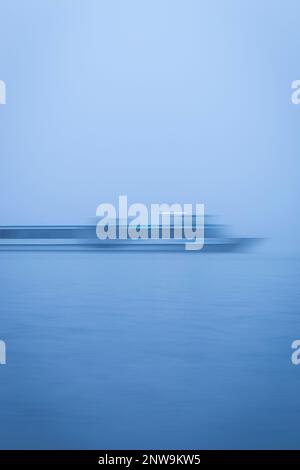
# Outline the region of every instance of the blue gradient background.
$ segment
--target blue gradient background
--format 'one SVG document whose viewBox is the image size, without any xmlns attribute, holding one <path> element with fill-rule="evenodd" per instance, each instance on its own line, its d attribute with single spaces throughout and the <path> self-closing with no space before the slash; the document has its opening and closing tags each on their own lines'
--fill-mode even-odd
<svg viewBox="0 0 300 470">
<path fill-rule="evenodd" d="M 0 225 L 87 223 L 100 202 L 117 203 L 118 194 L 127 194 L 130 202 L 205 203 L 207 213 L 219 214 L 221 222 L 232 226 L 235 235 L 267 237 L 267 241 L 252 254 L 192 256 L 173 254 L 0 253 L 0 337 L 8 343 L 8 364 L 0 367 L 0 448 L 299 448 L 299 406 L 300 368 L 291 365 L 291 342 L 300 336 L 299 314 L 299 145 L 300 107 L 291 104 L 291 82 L 300 78 L 300 5 L 298 1 L 255 0 L 193 1 L 0 0 L 0 78 L 7 83 L 7 105 L 0 107 Z"/>
<path fill-rule="evenodd" d="M 298 184 L 300 169 L 298 146 L 299 109 L 291 104 L 291 82 L 299 77 L 298 49 L 300 37 L 298 19 L 299 5 L 297 1 L 249 1 L 126 1 L 9 1 L 1 0 L 0 59 L 1 78 L 7 82 L 7 106 L 0 109 L 1 145 L 1 219 L 3 224 L 19 224 L 80 223 L 95 215 L 95 207 L 102 202 L 116 202 L 118 194 L 127 194 L 131 202 L 205 202 L 207 212 L 222 215 L 222 222 L 233 224 L 242 234 L 272 237 L 275 249 L 298 248 L 299 219 L 296 214 L 299 192 Z"/>
</svg>

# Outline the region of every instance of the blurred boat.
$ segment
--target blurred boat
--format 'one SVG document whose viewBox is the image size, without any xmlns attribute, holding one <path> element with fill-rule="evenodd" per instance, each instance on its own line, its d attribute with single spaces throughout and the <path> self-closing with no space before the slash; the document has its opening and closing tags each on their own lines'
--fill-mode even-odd
<svg viewBox="0 0 300 470">
<path fill-rule="evenodd" d="M 174 225 L 170 229 L 170 239 L 162 239 L 162 226 L 159 226 L 159 239 L 151 239 L 151 230 L 150 226 L 147 227 L 148 233 L 148 239 L 142 239 L 134 240 L 129 238 L 125 240 L 118 238 L 114 240 L 101 240 L 97 238 L 96 231 L 96 223 L 86 225 L 50 226 L 4 226 L 0 227 L 0 250 L 11 251 L 33 250 L 92 251 L 182 251 L 189 253 L 185 248 L 186 243 L 193 243 L 193 241 L 183 238 L 179 239 L 174 238 Z M 191 251 L 192 253 L 215 252 L 222 252 L 243 251 L 248 249 L 256 243 L 259 239 L 255 238 L 236 238 L 227 235 L 226 226 L 213 223 L 210 217 L 206 215 L 204 230 L 204 247 L 200 250 Z M 117 235 L 120 225 L 117 221 Z"/>
</svg>

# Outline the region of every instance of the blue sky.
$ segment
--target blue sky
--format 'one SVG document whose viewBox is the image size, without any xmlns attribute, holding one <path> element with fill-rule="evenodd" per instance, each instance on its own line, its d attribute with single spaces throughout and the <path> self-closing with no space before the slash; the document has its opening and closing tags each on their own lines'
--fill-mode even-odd
<svg viewBox="0 0 300 470">
<path fill-rule="evenodd" d="M 150 1 L 52 0 L 0 0 L 0 78 L 7 84 L 7 104 L 0 107 L 0 224 L 17 224 L 84 223 L 95 215 L 96 206 L 102 202 L 117 202 L 118 194 L 127 194 L 130 202 L 154 203 L 159 202 L 204 203 L 207 212 L 220 215 L 220 221 L 234 226 L 235 234 L 270 237 L 274 248 L 298 250 L 299 230 L 298 210 L 300 165 L 298 146 L 300 107 L 291 104 L 291 81 L 300 78 L 299 46 L 300 42 L 299 16 L 300 4 L 295 1 L 196 1 L 154 0 Z"/>
</svg>

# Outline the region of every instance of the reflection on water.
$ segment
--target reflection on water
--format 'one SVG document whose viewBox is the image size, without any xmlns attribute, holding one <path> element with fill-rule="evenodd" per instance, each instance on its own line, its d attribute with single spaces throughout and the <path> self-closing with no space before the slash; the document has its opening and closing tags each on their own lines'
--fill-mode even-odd
<svg viewBox="0 0 300 470">
<path fill-rule="evenodd" d="M 253 254 L 188 256 L 184 253 L 71 253 L 39 252 L 9 253 L 1 252 L 0 258 L 1 311 L 0 316 L 0 337 L 7 343 L 7 365 L 0 367 L 0 448 L 300 448 L 298 432 L 300 418 L 300 367 L 293 366 L 290 361 L 292 340 L 300 337 L 299 259 L 259 258 Z"/>
</svg>

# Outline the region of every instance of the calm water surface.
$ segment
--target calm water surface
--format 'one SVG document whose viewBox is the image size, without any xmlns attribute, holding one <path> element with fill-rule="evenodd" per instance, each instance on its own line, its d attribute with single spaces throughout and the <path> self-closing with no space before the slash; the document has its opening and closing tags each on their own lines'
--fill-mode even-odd
<svg viewBox="0 0 300 470">
<path fill-rule="evenodd" d="M 299 428 L 300 420 L 300 368 L 291 364 L 291 342 L 300 338 L 300 259 L 261 257 L 254 255 L 223 254 L 213 255 L 178 253 L 72 253 L 38 252 L 8 253 L 2 252 L 0 256 L 0 338 L 7 342 L 7 365 L 0 367 L 0 448 L 107 448 L 300 448 Z"/>
</svg>

